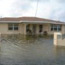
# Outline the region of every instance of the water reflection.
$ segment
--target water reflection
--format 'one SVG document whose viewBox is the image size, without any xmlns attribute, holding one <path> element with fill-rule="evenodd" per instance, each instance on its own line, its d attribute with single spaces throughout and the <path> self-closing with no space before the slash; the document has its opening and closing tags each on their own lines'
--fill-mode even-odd
<svg viewBox="0 0 65 65">
<path fill-rule="evenodd" d="M 53 44 L 53 39 L 50 37 L 46 38 L 37 36 L 30 36 L 16 35 L 6 35 L 3 37 L 2 35 L 2 41 L 0 43 L 0 63 L 3 65 L 64 65 L 65 64 L 64 60 L 65 62 L 65 48 L 61 47 L 54 47 Z"/>
</svg>

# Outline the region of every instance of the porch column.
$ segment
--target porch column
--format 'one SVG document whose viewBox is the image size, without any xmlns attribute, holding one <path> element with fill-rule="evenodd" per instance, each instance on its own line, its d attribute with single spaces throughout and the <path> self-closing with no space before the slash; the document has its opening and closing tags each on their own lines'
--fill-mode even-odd
<svg viewBox="0 0 65 65">
<path fill-rule="evenodd" d="M 36 34 L 39 34 L 39 25 L 37 23 L 36 28 Z"/>
<path fill-rule="evenodd" d="M 24 30 L 24 35 L 26 35 L 26 24 L 24 24 L 24 29 L 23 32 Z"/>
</svg>

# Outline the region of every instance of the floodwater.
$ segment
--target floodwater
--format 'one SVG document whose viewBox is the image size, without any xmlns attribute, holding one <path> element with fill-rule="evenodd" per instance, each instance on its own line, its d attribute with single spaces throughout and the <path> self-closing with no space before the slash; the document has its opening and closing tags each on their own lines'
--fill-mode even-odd
<svg viewBox="0 0 65 65">
<path fill-rule="evenodd" d="M 2 39 L 0 42 L 0 65 L 65 65 L 65 48 L 61 47 L 55 47 L 53 44 L 53 38 L 49 37 L 51 38 L 38 37 L 37 35 L 37 37 L 33 36 L 28 37 L 24 36 L 19 35 L 21 36 L 7 36 L 3 38 Z"/>
</svg>

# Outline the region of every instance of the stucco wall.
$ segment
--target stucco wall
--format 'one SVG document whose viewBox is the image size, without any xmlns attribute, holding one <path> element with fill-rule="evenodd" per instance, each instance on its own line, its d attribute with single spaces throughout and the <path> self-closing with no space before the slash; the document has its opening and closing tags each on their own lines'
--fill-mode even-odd
<svg viewBox="0 0 65 65">
<path fill-rule="evenodd" d="M 42 34 L 45 32 L 43 31 L 47 31 L 48 34 L 52 35 L 56 32 L 58 31 L 51 31 L 51 24 L 46 24 L 48 23 L 44 24 L 35 24 L 36 26 L 36 34 L 40 34 L 39 31 L 39 25 L 43 25 L 43 29 L 41 33 Z M 61 32 L 63 34 L 65 34 L 65 26 L 64 25 L 60 26 L 63 28 L 61 28 L 62 30 L 58 32 Z M 30 29 L 33 30 L 33 28 L 32 28 L 34 24 L 30 24 Z"/>
<path fill-rule="evenodd" d="M 62 25 L 62 32 L 60 33 L 65 34 L 65 25 Z"/>
<path fill-rule="evenodd" d="M 51 31 L 51 24 L 43 24 L 43 33 L 45 31 L 49 32 L 47 33 L 51 35 L 54 34 L 56 32 L 56 33 L 60 33 L 65 34 L 65 25 L 61 25 L 61 29 L 63 30 L 57 32 L 57 31 Z"/>
<path fill-rule="evenodd" d="M 48 35 L 50 31 L 50 24 L 43 24 L 43 32 L 46 31 L 47 31 Z"/>
<path fill-rule="evenodd" d="M 26 34 L 26 25 L 28 24 L 24 24 L 20 23 L 19 26 L 19 30 L 17 31 L 12 31 L 8 30 L 8 24 L 0 24 L 0 33 L 5 34 L 18 34 L 18 33 L 22 34 Z M 44 31 L 47 31 L 49 35 L 50 34 L 54 34 L 55 31 L 51 31 L 51 25 L 49 24 L 43 24 L 42 23 L 43 27 L 42 35 Z M 36 34 L 39 34 L 39 24 L 36 24 Z M 63 34 L 65 34 L 65 26 L 63 24 L 62 27 L 62 31 L 59 31 Z M 33 24 L 30 25 L 31 30 L 32 30 L 32 26 Z"/>
<path fill-rule="evenodd" d="M 63 25 L 61 25 L 61 31 L 51 31 L 51 25 L 50 23 L 48 27 L 49 29 L 48 33 L 50 34 L 59 33 L 65 34 L 65 26 Z"/>
<path fill-rule="evenodd" d="M 36 24 L 35 23 L 36 27 L 36 34 L 42 34 L 45 32 L 43 31 L 46 31 L 50 33 L 50 24 Z M 39 25 L 43 25 L 42 32 L 40 33 L 39 30 Z M 30 28 L 33 32 L 33 26 L 34 24 L 32 24 L 30 24 Z"/>
<path fill-rule="evenodd" d="M 3 34 L 16 34 L 20 33 L 21 34 L 25 34 L 25 30 L 24 27 L 25 29 L 25 24 L 19 24 L 19 29 L 17 31 L 9 30 L 8 29 L 8 24 L 0 24 L 0 33 Z"/>
</svg>

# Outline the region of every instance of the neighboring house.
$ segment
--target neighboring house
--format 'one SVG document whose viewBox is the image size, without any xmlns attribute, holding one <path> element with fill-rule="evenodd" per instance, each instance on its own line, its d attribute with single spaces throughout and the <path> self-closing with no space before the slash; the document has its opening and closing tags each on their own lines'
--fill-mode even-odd
<svg viewBox="0 0 65 65">
<path fill-rule="evenodd" d="M 20 17 L 18 18 L 0 18 L 0 33 L 3 34 L 26 34 L 24 35 L 29 34 L 44 34 L 44 32 L 47 32 L 49 34 L 53 34 L 55 32 L 62 32 L 60 33 L 65 34 L 65 23 L 63 22 L 57 21 L 46 19 L 34 17 Z"/>
</svg>

